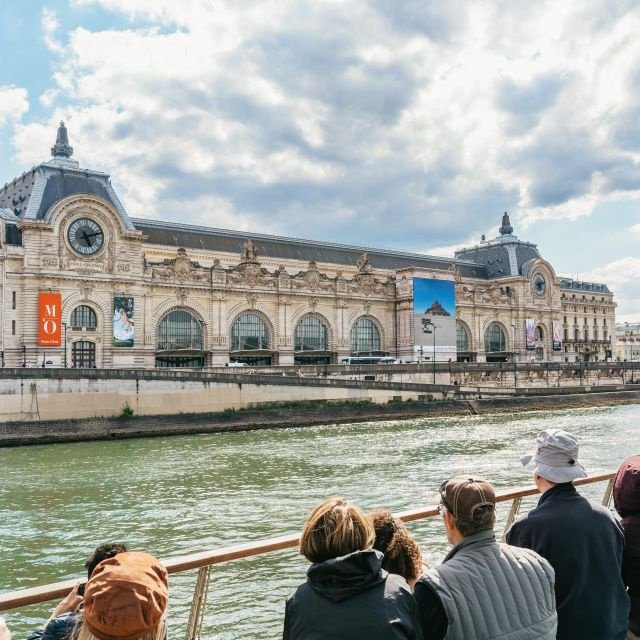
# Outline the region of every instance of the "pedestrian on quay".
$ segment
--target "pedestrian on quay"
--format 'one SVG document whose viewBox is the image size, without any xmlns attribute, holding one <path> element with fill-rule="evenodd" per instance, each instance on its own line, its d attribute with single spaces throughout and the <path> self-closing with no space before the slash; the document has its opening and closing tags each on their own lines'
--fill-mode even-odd
<svg viewBox="0 0 640 640">
<path fill-rule="evenodd" d="M 353 640 L 362 638 L 368 640 L 422 640 L 416 604 L 410 588 L 404 578 L 389 573 L 382 568 L 383 554 L 372 548 L 376 534 L 371 521 L 359 508 L 340 497 L 332 497 L 325 500 L 312 511 L 305 524 L 300 541 L 300 551 L 312 564 L 307 573 L 307 579 L 286 601 L 283 639 L 288 640 L 317 640 L 321 638 L 336 640 Z"/>
<path fill-rule="evenodd" d="M 149 554 L 141 552 L 124 552 L 100 563 L 86 585 L 84 600 L 83 616 L 73 634 L 74 640 L 165 640 L 167 635 L 165 616 L 168 599 L 168 577 L 166 569 L 156 558 Z"/>
<path fill-rule="evenodd" d="M 374 549 L 383 553 L 382 568 L 390 573 L 402 576 L 413 590 L 418 579 L 427 567 L 425 563 L 419 546 L 401 519 L 394 517 L 390 511 L 385 509 L 378 509 L 366 514 L 372 521 L 375 533 Z"/>
<path fill-rule="evenodd" d="M 555 640 L 557 625 L 554 589 L 554 572 L 549 563 L 533 551 L 497 542 L 494 530 L 496 516 L 494 487 L 481 478 L 462 476 L 443 482 L 439 489 L 440 501 L 439 507 L 448 541 L 454 545 L 438 567 L 426 570 L 416 585 L 414 593 L 420 613 L 424 640 Z"/>
<path fill-rule="evenodd" d="M 628 640 L 640 640 L 640 455 L 636 455 L 625 460 L 618 470 L 614 483 L 613 497 L 616 510 L 621 517 L 624 531 L 625 544 L 622 567 L 623 579 L 628 591 L 631 602 L 629 621 Z"/>
<path fill-rule="evenodd" d="M 29 636 L 27 640 L 66 640 L 70 638 L 82 615 L 82 606 L 84 585 L 77 584 L 71 591 L 54 609 L 49 619 L 43 626 L 39 627 Z M 109 543 L 98 546 L 85 563 L 84 567 L 87 571 L 87 577 L 91 578 L 94 570 L 101 562 L 127 550 L 126 545 Z"/>
<path fill-rule="evenodd" d="M 556 596 L 558 616 L 558 640 L 626 640 L 629 610 L 629 600 L 622 577 L 622 565 L 624 538 L 621 526 L 604 506 L 591 502 L 579 494 L 573 484 L 573 480 L 587 476 L 586 472 L 578 460 L 579 444 L 573 435 L 562 430 L 552 429 L 538 433 L 536 451 L 521 457 L 521 462 L 526 469 L 533 472 L 536 486 L 541 494 L 537 507 L 517 520 L 507 533 L 506 540 L 510 544 L 534 550 L 550 562 L 556 573 Z"/>
</svg>

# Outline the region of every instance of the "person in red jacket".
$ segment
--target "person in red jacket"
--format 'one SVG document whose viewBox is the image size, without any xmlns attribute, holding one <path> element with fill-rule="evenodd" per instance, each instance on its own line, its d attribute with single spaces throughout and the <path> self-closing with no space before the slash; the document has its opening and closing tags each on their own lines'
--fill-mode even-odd
<svg viewBox="0 0 640 640">
<path fill-rule="evenodd" d="M 623 578 L 631 600 L 631 608 L 629 622 L 628 640 L 640 640 L 640 455 L 636 455 L 625 460 L 618 470 L 614 483 L 613 495 L 615 507 L 622 519 L 622 524 L 624 529 L 625 543 L 622 568 Z"/>
</svg>

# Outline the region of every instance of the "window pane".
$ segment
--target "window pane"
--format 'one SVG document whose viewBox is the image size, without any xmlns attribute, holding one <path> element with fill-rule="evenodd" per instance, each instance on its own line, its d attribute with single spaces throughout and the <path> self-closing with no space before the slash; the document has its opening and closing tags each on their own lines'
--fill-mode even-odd
<svg viewBox="0 0 640 640">
<path fill-rule="evenodd" d="M 313 350 L 314 351 L 324 351 L 328 350 L 328 329 L 317 317 L 308 315 L 300 320 L 295 330 L 295 351 Z"/>
<path fill-rule="evenodd" d="M 237 318 L 232 327 L 231 336 L 231 351 L 238 351 L 264 349 L 269 349 L 269 332 L 265 322 L 257 314 L 251 313 L 243 313 Z"/>
<path fill-rule="evenodd" d="M 95 368 L 95 343 L 87 341 L 79 341 L 72 344 L 72 366 L 75 368 Z"/>
<path fill-rule="evenodd" d="M 96 314 L 91 307 L 84 305 L 80 305 L 73 310 L 70 319 L 70 326 L 74 328 L 80 328 L 84 327 L 89 328 L 96 328 L 97 322 Z"/>
<path fill-rule="evenodd" d="M 499 352 L 506 351 L 506 339 L 504 333 L 499 325 L 492 323 L 487 329 L 485 333 L 485 352 Z"/>
<path fill-rule="evenodd" d="M 460 324 L 456 322 L 456 343 L 457 351 L 469 351 L 469 338 L 466 329 Z"/>
<path fill-rule="evenodd" d="M 380 335 L 378 330 L 374 323 L 369 319 L 363 317 L 358 320 L 353 327 L 351 333 L 351 350 L 353 353 L 362 352 L 367 352 L 380 351 L 381 347 L 380 342 Z"/>
<path fill-rule="evenodd" d="M 158 326 L 157 347 L 157 351 L 178 350 L 202 350 L 203 346 L 203 338 L 202 327 L 199 321 L 189 312 L 182 310 L 176 310 L 171 312 L 161 320 Z"/>
</svg>

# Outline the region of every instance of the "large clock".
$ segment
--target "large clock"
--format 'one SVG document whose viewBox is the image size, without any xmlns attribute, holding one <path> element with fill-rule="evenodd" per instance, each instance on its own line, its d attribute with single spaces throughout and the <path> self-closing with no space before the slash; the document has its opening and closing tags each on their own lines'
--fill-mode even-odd
<svg viewBox="0 0 640 640">
<path fill-rule="evenodd" d="M 74 251 L 81 255 L 88 256 L 93 255 L 101 249 L 104 243 L 104 234 L 102 229 L 94 220 L 87 218 L 79 218 L 72 223 L 69 227 L 67 235 L 70 244 Z"/>
<path fill-rule="evenodd" d="M 533 289 L 535 294 L 539 296 L 543 296 L 546 291 L 546 283 L 544 278 L 542 274 L 536 273 L 533 279 L 532 284 Z"/>
</svg>

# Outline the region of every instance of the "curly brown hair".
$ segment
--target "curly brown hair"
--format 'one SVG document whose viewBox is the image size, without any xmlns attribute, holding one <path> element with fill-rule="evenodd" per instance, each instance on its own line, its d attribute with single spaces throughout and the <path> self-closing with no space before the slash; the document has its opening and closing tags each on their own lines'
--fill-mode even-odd
<svg viewBox="0 0 640 640">
<path fill-rule="evenodd" d="M 385 509 L 378 509 L 367 514 L 372 521 L 376 536 L 373 548 L 384 553 L 382 567 L 387 571 L 401 576 L 408 580 L 415 580 L 422 575 L 425 564 L 421 551 L 417 543 L 401 520 L 394 517 L 392 513 Z"/>
</svg>

